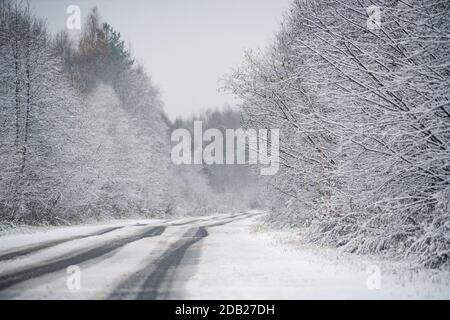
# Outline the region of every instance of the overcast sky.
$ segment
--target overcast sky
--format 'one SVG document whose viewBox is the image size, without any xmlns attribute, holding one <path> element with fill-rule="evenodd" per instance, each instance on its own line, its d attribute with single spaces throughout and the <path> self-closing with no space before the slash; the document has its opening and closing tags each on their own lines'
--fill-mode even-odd
<svg viewBox="0 0 450 320">
<path fill-rule="evenodd" d="M 83 21 L 92 6 L 97 6 L 102 19 L 108 22 L 121 33 L 126 43 L 130 43 L 133 55 L 145 68 L 161 91 L 167 113 L 172 119 L 177 116 L 187 116 L 207 108 L 221 107 L 227 103 L 234 105 L 237 101 L 231 96 L 218 92 L 218 79 L 240 63 L 245 49 L 263 48 L 268 45 L 279 28 L 283 12 L 287 10 L 291 0 L 30 0 L 31 4 L 38 16 L 46 19 L 50 30 L 54 32 L 64 28 L 69 15 L 65 12 L 70 4 L 80 6 Z"/>
</svg>

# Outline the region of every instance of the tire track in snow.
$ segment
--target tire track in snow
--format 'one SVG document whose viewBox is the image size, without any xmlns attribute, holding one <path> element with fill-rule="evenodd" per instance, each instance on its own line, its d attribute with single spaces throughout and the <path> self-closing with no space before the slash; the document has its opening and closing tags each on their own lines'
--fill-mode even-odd
<svg viewBox="0 0 450 320">
<path fill-rule="evenodd" d="M 188 238 L 187 240 L 183 239 L 176 243 L 164 253 L 155 269 L 146 279 L 143 284 L 143 286 L 137 297 L 138 300 L 143 300 L 156 299 L 158 295 L 158 290 L 164 280 L 168 270 L 171 268 L 176 269 L 180 264 L 187 251 L 191 246 L 208 236 L 208 233 L 205 227 L 200 227 L 197 229 L 190 229 L 184 236 Z"/>
<path fill-rule="evenodd" d="M 29 254 L 61 244 L 67 242 L 81 239 L 94 236 L 98 236 L 123 228 L 127 226 L 117 226 L 115 227 L 106 228 L 96 232 L 88 234 L 68 237 L 62 239 L 46 241 L 35 245 L 26 246 L 19 249 L 8 250 L 4 253 L 0 253 L 0 261 L 15 259 L 15 258 Z M 179 226 L 186 225 L 197 222 L 202 221 L 206 221 L 217 218 L 215 217 L 207 219 L 197 218 L 184 222 L 171 222 L 167 224 L 170 226 Z M 146 226 L 146 224 L 137 223 L 129 226 L 135 226 L 137 227 Z"/>
<path fill-rule="evenodd" d="M 168 271 L 179 266 L 185 254 L 190 247 L 209 235 L 205 227 L 201 226 L 192 228 L 182 235 L 182 237 L 164 251 L 160 257 L 150 263 L 141 270 L 118 286 L 108 299 L 126 299 L 132 296 L 140 300 L 144 300 L 157 299 L 158 291 Z M 152 270 L 149 275 L 145 276 L 148 274 L 148 270 Z"/>
<path fill-rule="evenodd" d="M 181 226 L 196 223 L 206 222 L 215 220 L 232 219 L 236 218 L 237 217 L 243 218 L 250 217 L 258 214 L 252 214 L 244 213 L 244 214 L 224 215 L 219 215 L 211 217 L 206 218 L 206 219 L 201 217 L 199 218 L 194 218 L 191 220 L 183 222 L 171 222 L 167 225 L 174 226 Z"/>
<path fill-rule="evenodd" d="M 126 227 L 124 226 L 117 226 L 103 229 L 89 234 L 80 235 L 68 237 L 62 239 L 54 240 L 47 241 L 33 245 L 25 246 L 19 249 L 8 250 L 4 253 L 0 253 L 0 261 L 9 260 L 45 249 L 70 241 L 77 240 L 94 236 L 99 236 Z M 181 226 L 199 222 L 207 221 L 217 219 L 220 217 L 213 217 L 207 219 L 197 218 L 184 222 L 171 222 L 167 224 L 170 226 Z M 137 223 L 129 226 L 135 226 L 137 227 L 146 226 L 146 224 Z M 227 218 L 232 218 L 236 216 L 235 215 Z"/>
<path fill-rule="evenodd" d="M 172 222 L 167 225 L 174 226 L 182 226 L 195 223 L 202 222 L 206 222 L 208 221 L 217 219 L 217 217 L 212 217 L 208 218 L 195 218 L 191 220 L 182 222 Z"/>
<path fill-rule="evenodd" d="M 0 261 L 8 260 L 32 253 L 61 244 L 67 242 L 94 236 L 99 236 L 122 228 L 125 226 L 119 226 L 115 227 L 106 228 L 96 232 L 88 234 L 69 237 L 61 239 L 48 241 L 34 245 L 22 247 L 20 250 L 14 249 L 0 255 Z"/>
<path fill-rule="evenodd" d="M 75 265 L 102 256 L 127 244 L 144 238 L 158 236 L 164 232 L 166 228 L 165 226 L 154 226 L 141 233 L 109 242 L 100 246 L 91 248 L 53 261 L 31 266 L 16 272 L 4 275 L 0 275 L 0 290 L 3 290 L 21 282 L 63 269 L 71 265 Z"/>
<path fill-rule="evenodd" d="M 121 299 L 129 299 L 148 300 L 157 299 L 163 283 L 170 283 L 171 281 L 167 279 L 169 271 L 173 271 L 182 264 L 183 258 L 191 247 L 208 236 L 207 228 L 220 226 L 240 220 L 256 216 L 261 214 L 236 214 L 236 215 L 225 217 L 219 217 L 223 221 L 211 222 L 218 218 L 206 219 L 212 221 L 199 227 L 194 227 L 190 229 L 185 233 L 173 244 L 167 249 L 155 260 L 153 260 L 140 270 L 120 284 L 116 288 L 112 294 L 107 298 L 116 300 Z"/>
</svg>

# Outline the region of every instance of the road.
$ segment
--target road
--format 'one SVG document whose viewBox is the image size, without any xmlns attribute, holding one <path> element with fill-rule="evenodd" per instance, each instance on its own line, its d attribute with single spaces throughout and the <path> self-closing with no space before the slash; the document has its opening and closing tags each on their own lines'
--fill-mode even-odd
<svg viewBox="0 0 450 320">
<path fill-rule="evenodd" d="M 262 213 L 252 212 L 248 213 L 165 220 L 146 220 L 115 222 L 110 224 L 59 228 L 28 234 L 0 236 L 0 299 L 273 299 L 332 298 L 407 298 L 429 297 L 446 298 L 450 297 L 448 284 L 430 285 L 426 282 L 402 282 L 391 275 L 383 275 L 382 287 L 374 289 L 367 286 L 368 276 L 365 268 L 370 262 L 359 258 L 353 263 L 343 262 L 339 254 L 325 254 L 314 249 L 300 249 L 277 243 L 273 238 L 257 231 Z"/>
</svg>

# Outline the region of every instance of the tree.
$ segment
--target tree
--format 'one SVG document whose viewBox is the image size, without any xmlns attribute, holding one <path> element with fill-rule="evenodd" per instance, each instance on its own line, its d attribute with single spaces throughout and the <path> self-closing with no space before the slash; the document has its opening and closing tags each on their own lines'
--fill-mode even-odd
<svg viewBox="0 0 450 320">
<path fill-rule="evenodd" d="M 4 100 L 2 106 L 2 121 L 7 124 L 3 129 L 1 148 L 6 166 L 2 166 L 0 191 L 2 195 L 1 207 L 6 219 L 18 222 L 52 220 L 54 216 L 54 207 L 58 205 L 65 185 L 68 159 L 71 150 L 66 148 L 68 130 L 75 131 L 76 126 L 72 128 L 66 126 L 74 125 L 73 114 L 69 107 L 77 106 L 78 101 L 73 90 L 61 70 L 61 62 L 52 50 L 47 32 L 42 21 L 34 18 L 27 7 L 21 7 L 16 1 L 2 1 L 0 8 L 2 17 L 1 31 L 2 39 L 0 51 L 2 56 L 4 74 L 1 89 L 4 93 Z"/>
<path fill-rule="evenodd" d="M 249 54 L 245 65 L 234 73 L 226 84 L 226 88 L 243 98 L 244 119 L 253 126 L 283 128 L 284 139 L 281 143 L 282 171 L 271 183 L 279 196 L 274 201 L 274 206 L 284 205 L 287 198 L 288 209 L 284 221 L 310 227 L 310 240 L 318 243 L 344 247 L 349 251 L 363 253 L 381 252 L 417 258 L 422 264 L 432 267 L 447 265 L 449 261 L 450 243 L 444 234 L 449 231 L 444 222 L 448 217 L 448 201 L 442 199 L 449 191 L 449 131 L 448 90 L 444 89 L 449 85 L 449 38 L 448 3 L 433 1 L 426 3 L 414 0 L 398 2 L 378 1 L 308 1 L 298 0 L 293 3 L 275 43 L 267 52 L 258 56 Z M 371 4 L 382 9 L 382 22 L 379 29 L 366 28 Z"/>
</svg>

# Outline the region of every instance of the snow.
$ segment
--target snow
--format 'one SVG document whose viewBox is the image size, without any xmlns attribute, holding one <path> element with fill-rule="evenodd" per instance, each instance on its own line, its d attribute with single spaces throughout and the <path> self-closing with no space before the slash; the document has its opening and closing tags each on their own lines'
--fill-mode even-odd
<svg viewBox="0 0 450 320">
<path fill-rule="evenodd" d="M 145 220 L 147 219 L 129 219 L 127 220 L 112 220 L 106 223 L 105 222 L 94 224 L 86 224 L 71 226 L 57 227 L 53 226 L 43 227 L 23 227 L 16 229 L 9 230 L 8 233 L 1 235 L 0 240 L 0 252 L 6 251 L 40 242 L 52 241 L 67 237 L 86 235 L 100 231 L 100 230 L 112 227 L 140 224 L 156 223 L 164 220 L 160 219 Z"/>
<path fill-rule="evenodd" d="M 152 271 L 163 252 L 182 237 L 193 226 L 205 226 L 208 234 L 189 248 L 178 266 L 174 267 L 158 292 L 160 297 L 172 299 L 433 299 L 450 299 L 450 276 L 448 272 L 413 269 L 405 263 L 373 257 L 348 254 L 335 249 L 327 249 L 304 245 L 293 232 L 271 231 L 262 225 L 258 216 L 243 219 L 232 214 L 164 221 L 156 220 L 140 220 L 114 221 L 110 223 L 92 226 L 61 227 L 39 233 L 6 236 L 0 237 L 2 248 L 15 248 L 21 245 L 73 235 L 86 234 L 112 226 L 125 226 L 105 234 L 70 241 L 24 256 L 1 262 L 0 275 L 25 267 L 64 257 L 127 236 L 136 234 L 142 229 L 135 224 L 165 225 L 166 229 L 162 234 L 130 242 L 113 251 L 78 264 L 81 271 L 81 289 L 72 291 L 66 286 L 68 275 L 66 268 L 24 281 L 0 292 L 2 298 L 25 299 L 110 299 L 123 282 L 140 273 L 144 275 L 138 284 L 140 289 L 146 276 Z M 381 271 L 380 289 L 370 289 L 367 284 L 371 275 L 367 273 L 367 268 L 376 265 Z M 138 294 L 132 290 L 121 297 L 132 300 Z"/>
<path fill-rule="evenodd" d="M 67 289 L 66 282 L 68 277 L 66 270 L 62 270 L 48 274 L 42 277 L 15 286 L 11 295 L 14 295 L 14 299 L 33 299 L 37 297 L 40 299 L 105 299 L 109 297 L 120 283 L 133 275 L 144 267 L 153 256 L 150 253 L 160 247 L 167 245 L 177 240 L 176 235 L 189 227 L 181 226 L 183 227 L 175 227 L 166 233 L 158 237 L 152 238 L 146 238 L 136 241 L 130 243 L 117 250 L 114 254 L 82 263 L 78 265 L 81 271 L 81 281 L 82 285 L 80 290 L 71 291 Z"/>
<path fill-rule="evenodd" d="M 262 231 L 254 220 L 247 220 L 243 222 L 235 222 L 219 228 L 210 228 L 208 239 L 203 242 L 201 255 L 196 273 L 184 287 L 185 295 L 191 299 L 433 299 L 450 299 L 450 274 L 445 272 L 415 271 L 394 262 L 342 253 L 337 250 L 303 246 L 293 233 Z M 367 284 L 368 279 L 367 266 L 378 265 L 381 270 L 381 282 L 380 289 L 368 289 Z"/>
<path fill-rule="evenodd" d="M 39 242 L 53 241 L 68 237 L 87 235 L 109 228 L 121 226 L 144 225 L 149 225 L 156 224 L 168 221 L 168 219 L 120 219 L 92 224 L 81 224 L 79 225 L 59 227 L 55 226 L 40 227 L 32 226 L 24 226 L 9 230 L 8 233 L 0 233 L 0 254 L 4 252 Z M 212 216 L 193 217 L 187 216 L 182 218 L 177 219 L 175 223 L 183 223 L 194 219 L 199 220 L 209 219 Z"/>
</svg>

